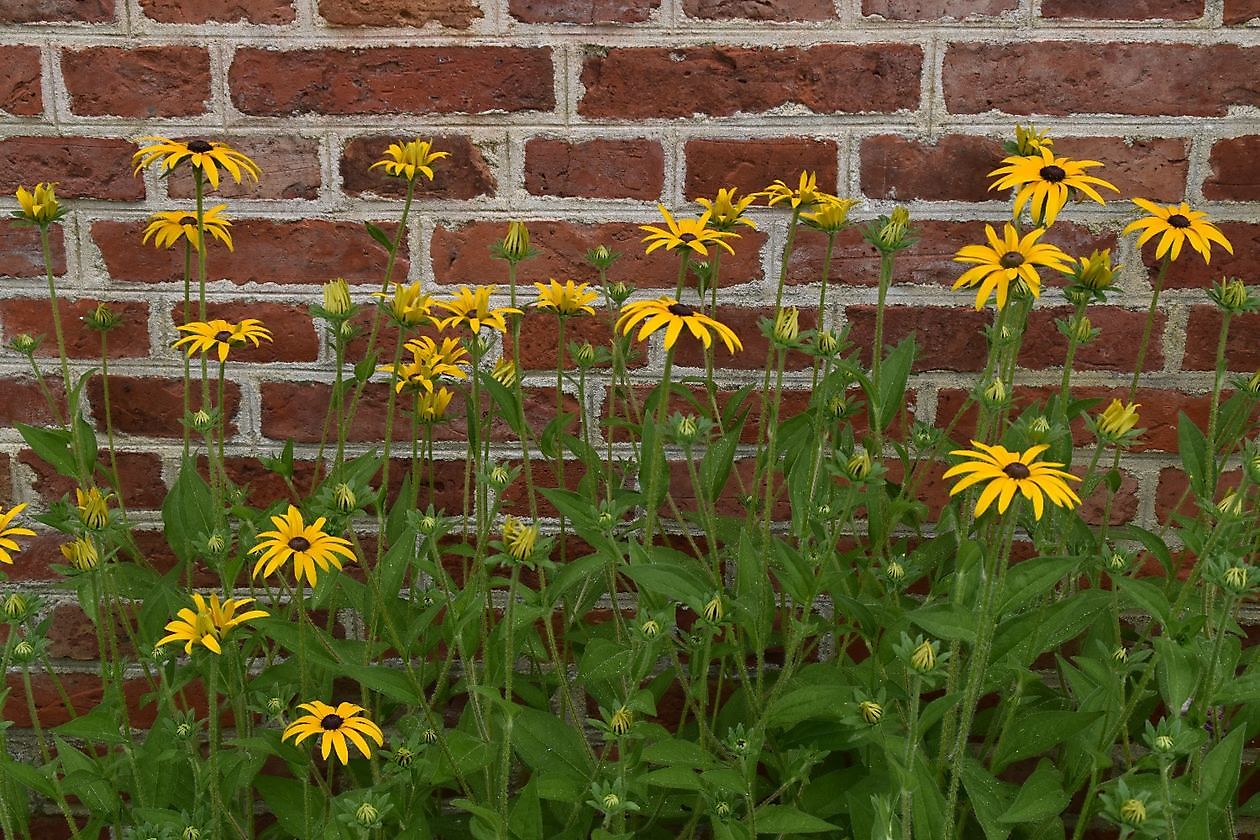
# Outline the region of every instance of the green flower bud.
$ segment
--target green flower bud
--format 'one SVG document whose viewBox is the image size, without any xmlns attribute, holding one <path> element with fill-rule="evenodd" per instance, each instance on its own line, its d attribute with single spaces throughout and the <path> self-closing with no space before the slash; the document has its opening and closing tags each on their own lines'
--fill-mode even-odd
<svg viewBox="0 0 1260 840">
<path fill-rule="evenodd" d="M 612 733 L 620 736 L 628 733 L 633 722 L 633 713 L 627 706 L 621 706 L 611 715 L 609 727 Z"/>
<path fill-rule="evenodd" d="M 704 618 L 710 622 L 715 623 L 719 623 L 724 616 L 724 605 L 720 594 L 717 594 L 704 605 L 703 612 Z"/>
<path fill-rule="evenodd" d="M 357 508 L 357 499 L 356 495 L 350 486 L 346 483 L 342 482 L 337 484 L 333 490 L 334 501 L 338 509 L 344 513 L 349 513 Z"/>
<path fill-rule="evenodd" d="M 923 673 L 929 672 L 936 667 L 937 657 L 935 649 L 930 640 L 925 640 L 916 647 L 911 655 L 911 665 L 914 669 Z"/>
<path fill-rule="evenodd" d="M 1122 820 L 1131 825 L 1139 825 L 1147 819 L 1147 813 L 1145 805 L 1141 800 L 1135 799 L 1128 799 L 1121 804 L 1120 809 L 1120 815 Z"/>
<path fill-rule="evenodd" d="M 2 610 L 6 620 L 10 623 L 18 623 L 25 619 L 30 609 L 29 603 L 25 597 L 19 593 L 12 593 L 4 599 Z"/>
<path fill-rule="evenodd" d="M 118 326 L 121 321 L 120 316 L 109 308 L 107 304 L 101 303 L 83 319 L 88 328 L 100 332 L 107 332 Z"/>
<path fill-rule="evenodd" d="M 797 307 L 780 308 L 776 315 L 773 328 L 773 336 L 776 341 L 785 344 L 790 344 L 796 341 L 800 333 L 799 311 Z"/>
<path fill-rule="evenodd" d="M 879 723 L 882 718 L 883 710 L 881 705 L 873 701 L 865 700 L 859 703 L 859 712 L 867 724 L 874 725 Z"/>
<path fill-rule="evenodd" d="M 905 577 L 906 573 L 902 564 L 896 561 L 892 561 L 888 565 L 885 570 L 887 578 L 894 583 L 900 583 Z"/>
<path fill-rule="evenodd" d="M 363 826 L 371 826 L 379 820 L 379 812 L 370 802 L 362 802 L 355 811 L 355 818 Z"/>
<path fill-rule="evenodd" d="M 16 336 L 12 339 L 11 346 L 15 351 L 24 355 L 32 355 L 38 348 L 40 341 L 28 334 L 23 333 Z"/>
<path fill-rule="evenodd" d="M 342 278 L 337 278 L 324 284 L 322 288 L 322 307 L 327 314 L 334 317 L 344 317 L 350 314 L 353 307 L 347 282 Z"/>
</svg>

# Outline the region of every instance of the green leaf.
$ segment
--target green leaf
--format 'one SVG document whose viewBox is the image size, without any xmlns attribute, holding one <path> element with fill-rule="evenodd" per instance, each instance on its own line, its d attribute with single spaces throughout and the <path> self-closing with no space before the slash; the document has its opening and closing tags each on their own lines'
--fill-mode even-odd
<svg viewBox="0 0 1260 840">
<path fill-rule="evenodd" d="M 210 488 L 197 471 L 194 462 L 188 458 L 181 466 L 179 476 L 162 506 L 162 516 L 167 541 L 178 558 L 185 563 L 191 563 L 197 555 L 195 543 L 206 538 L 214 528 L 213 511 L 213 498 Z"/>
<path fill-rule="evenodd" d="M 509 828 L 514 836 L 523 840 L 537 840 L 544 837 L 542 814 L 538 793 L 538 782 L 532 778 L 519 793 L 509 815 Z"/>
<path fill-rule="evenodd" d="M 714 587 L 696 568 L 696 560 L 674 550 L 662 547 L 654 547 L 649 551 L 636 543 L 631 543 L 631 564 L 622 568 L 621 572 L 643 589 L 671 601 L 683 601 L 697 607 L 707 601 Z"/>
<path fill-rule="evenodd" d="M 733 605 L 739 622 L 751 635 L 750 643 L 759 648 L 764 647 L 769 639 L 774 611 L 774 599 L 769 578 L 765 571 L 767 563 L 763 551 L 754 547 L 750 532 L 746 530 L 740 534 L 736 571 L 736 597 Z M 771 547 L 778 544 L 776 539 Z"/>
<path fill-rule="evenodd" d="M 1017 612 L 1050 591 L 1054 585 L 1072 572 L 1080 563 L 1079 558 L 1065 557 L 1038 557 L 1015 564 L 1007 571 L 1003 602 L 1000 608 L 999 614 L 1006 615 Z"/>
<path fill-rule="evenodd" d="M 55 789 L 49 777 L 39 770 L 25 763 L 0 758 L 0 774 L 50 799 L 55 797 Z"/>
<path fill-rule="evenodd" d="M 1058 774 L 1049 762 L 1042 760 L 1032 775 L 1019 786 L 1014 800 L 1006 811 L 999 818 L 1000 822 L 1013 824 L 1026 823 L 1035 823 L 1063 813 L 1070 803 L 1070 797 L 1063 791 Z"/>
<path fill-rule="evenodd" d="M 642 753 L 643 760 L 653 764 L 672 765 L 681 765 L 701 769 L 707 769 L 716 766 L 716 761 L 712 755 L 694 742 L 675 738 L 664 738 L 647 746 Z"/>
<path fill-rule="evenodd" d="M 1148 581 L 1124 577 L 1113 578 L 1113 584 L 1116 588 L 1125 598 L 1138 607 L 1143 609 L 1162 625 L 1167 625 L 1171 614 L 1171 606 L 1167 597 L 1161 589 Z"/>
<path fill-rule="evenodd" d="M 40 428 L 17 422 L 16 427 L 22 437 L 35 454 L 55 469 L 58 474 L 73 479 L 78 479 L 76 467 L 70 448 L 70 434 L 63 429 Z"/>
<path fill-rule="evenodd" d="M 264 775 L 258 775 L 254 780 L 253 785 L 261 795 L 269 810 L 275 816 L 281 827 L 290 834 L 296 837 L 306 836 L 307 832 L 304 822 L 304 813 L 302 784 L 295 779 Z"/>
<path fill-rule="evenodd" d="M 647 772 L 640 778 L 649 785 L 673 789 L 695 791 L 703 790 L 703 786 L 700 775 L 694 770 L 680 765 L 678 766 L 668 766 Z"/>
<path fill-rule="evenodd" d="M 361 383 L 365 382 L 372 376 L 376 369 L 378 354 L 374 352 L 356 364 L 353 369 L 354 377 L 356 381 Z"/>
<path fill-rule="evenodd" d="M 86 713 L 56 727 L 53 731 L 64 737 L 80 739 L 85 741 L 115 744 L 123 743 L 129 740 L 121 735 L 119 722 L 115 715 L 115 710 L 112 703 L 101 703 Z"/>
<path fill-rule="evenodd" d="M 790 806 L 782 805 L 766 805 L 756 811 L 757 834 L 793 834 L 816 833 L 838 830 L 839 827 Z"/>
<path fill-rule="evenodd" d="M 1151 641 L 1157 653 L 1157 677 L 1161 694 L 1167 707 L 1174 712 L 1183 708 L 1197 684 L 1199 673 L 1198 661 L 1192 654 L 1169 637 L 1159 635 Z"/>
<path fill-rule="evenodd" d="M 1011 796 L 1011 786 L 998 780 L 985 769 L 983 765 L 974 759 L 968 758 L 963 764 L 961 776 L 968 795 L 968 801 L 984 833 L 987 840 L 1003 840 L 1010 835 L 1010 828 L 1002 824 L 1000 817 L 1008 808 L 1008 802 Z"/>
<path fill-rule="evenodd" d="M 1172 575 L 1174 568 L 1174 562 L 1170 551 L 1162 539 L 1155 533 L 1135 525 L 1129 524 L 1110 529 L 1116 539 L 1128 539 L 1139 543 L 1156 558 L 1167 574 Z"/>
<path fill-rule="evenodd" d="M 1199 498 L 1205 498 L 1211 495 L 1208 485 L 1211 471 L 1207 453 L 1207 443 L 1204 434 L 1192 420 L 1183 412 L 1178 413 L 1178 444 L 1184 470 L 1192 488 Z"/>
<path fill-rule="evenodd" d="M 883 361 L 880 371 L 880 381 L 873 385 L 879 389 L 879 394 L 868 394 L 876 414 L 879 431 L 886 429 L 903 406 L 907 382 L 916 354 L 916 346 L 913 336 L 903 339 Z M 875 352 L 882 352 L 882 348 L 875 348 Z"/>
<path fill-rule="evenodd" d="M 1247 727 L 1236 726 L 1222 741 L 1212 748 L 1203 761 L 1200 790 L 1210 804 L 1218 811 L 1222 811 L 1234 800 L 1240 772 L 1242 753 Z"/>
<path fill-rule="evenodd" d="M 394 247 L 393 243 L 385 232 L 370 221 L 365 221 L 364 224 L 369 235 L 389 253 L 393 253 Z"/>
<path fill-rule="evenodd" d="M 995 773 L 1015 761 L 1040 754 L 1059 743 L 1069 740 L 1079 735 L 1102 716 L 1101 712 L 1050 711 L 1025 714 L 1016 717 L 992 762 Z"/>
<path fill-rule="evenodd" d="M 518 708 L 514 720 L 513 748 L 522 761 L 532 769 L 565 775 L 584 784 L 590 781 L 590 767 L 584 742 L 576 730 L 552 714 L 529 708 Z"/>
<path fill-rule="evenodd" d="M 919 608 L 908 613 L 907 617 L 910 621 L 937 638 L 954 641 L 974 642 L 976 637 L 975 614 L 960 606 L 953 604 L 938 604 Z"/>
<path fill-rule="evenodd" d="M 1246 703 L 1253 703 L 1260 699 L 1260 670 L 1253 669 L 1237 678 L 1228 680 L 1216 690 L 1211 699 L 1210 705 L 1228 705 Z"/>
</svg>

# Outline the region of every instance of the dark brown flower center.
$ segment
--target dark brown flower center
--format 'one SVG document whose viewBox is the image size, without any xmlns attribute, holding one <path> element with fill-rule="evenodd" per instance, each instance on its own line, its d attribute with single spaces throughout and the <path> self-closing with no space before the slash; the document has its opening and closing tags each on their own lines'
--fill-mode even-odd
<svg viewBox="0 0 1260 840">
<path fill-rule="evenodd" d="M 327 731 L 333 731 L 339 729 L 344 723 L 343 718 L 335 714 L 328 714 L 320 721 L 321 728 Z"/>
<path fill-rule="evenodd" d="M 1022 265 L 1025 261 L 1025 257 L 1021 252 L 1015 251 L 1010 251 L 1005 253 L 1000 257 L 999 262 L 1002 267 L 1008 269 L 1012 269 Z"/>
<path fill-rule="evenodd" d="M 697 237 L 696 235 L 689 232 L 681 234 L 678 238 L 681 242 L 685 243 L 690 243 L 696 241 Z"/>
<path fill-rule="evenodd" d="M 1191 227 L 1191 222 L 1185 215 L 1178 213 L 1169 216 L 1167 220 L 1168 224 L 1173 227 L 1182 229 Z"/>
<path fill-rule="evenodd" d="M 1044 180 L 1053 183 L 1057 183 L 1061 181 L 1066 177 L 1066 173 L 1064 169 L 1056 165 L 1049 165 L 1039 169 L 1039 175 Z"/>
<path fill-rule="evenodd" d="M 685 304 L 677 303 L 673 303 L 667 309 L 667 311 L 676 316 L 685 318 L 695 314 L 695 310 Z"/>
<path fill-rule="evenodd" d="M 1016 480 L 1027 479 L 1030 475 L 1030 470 L 1026 465 L 1020 462 L 1012 462 L 1003 468 L 1003 472 L 1009 477 Z"/>
<path fill-rule="evenodd" d="M 188 149 L 195 153 L 205 153 L 211 151 L 213 147 L 209 142 L 201 139 L 190 141 L 186 144 Z"/>
<path fill-rule="evenodd" d="M 222 330 L 217 332 L 214 337 L 217 342 L 224 343 L 228 343 L 232 336 L 231 332 L 226 330 Z"/>
<path fill-rule="evenodd" d="M 310 548 L 311 544 L 305 537 L 297 536 L 289 540 L 288 547 L 295 552 L 305 552 Z"/>
<path fill-rule="evenodd" d="M 185 215 L 179 221 L 179 225 L 186 225 L 197 226 L 197 220 L 195 216 Z"/>
</svg>

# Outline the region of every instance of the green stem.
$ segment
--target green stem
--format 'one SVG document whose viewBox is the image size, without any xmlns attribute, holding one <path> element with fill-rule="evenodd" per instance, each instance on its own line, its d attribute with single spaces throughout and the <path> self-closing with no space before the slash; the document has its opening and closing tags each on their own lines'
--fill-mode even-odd
<svg viewBox="0 0 1260 840">
<path fill-rule="evenodd" d="M 1139 382 L 1144 366 L 1146 354 L 1148 349 L 1158 308 L 1158 302 L 1167 270 L 1171 262 L 1169 256 L 1165 255 L 1160 264 L 1153 286 L 1153 291 L 1134 367 L 1135 367 L 1130 389 L 1129 403 L 1135 401 Z"/>
<path fill-rule="evenodd" d="M 657 485 L 660 478 L 657 467 L 658 463 L 654 453 L 647 452 L 645 447 L 642 457 L 648 460 L 647 495 L 645 499 L 645 523 L 642 543 L 644 547 L 650 546 L 655 533 L 657 514 L 655 499 L 657 492 Z M 666 352 L 666 356 L 661 383 L 658 387 L 654 437 L 658 442 L 662 442 L 667 408 L 672 391 L 671 382 L 674 348 L 669 348 Z M 668 473 L 668 462 L 665 467 Z"/>
<path fill-rule="evenodd" d="M 1228 336 L 1233 313 L 1227 310 L 1223 312 L 1222 325 L 1219 332 L 1214 369 L 1214 381 L 1209 414 L 1206 447 L 1208 458 L 1207 468 L 1210 472 L 1204 485 L 1214 492 L 1219 472 L 1217 458 L 1217 438 L 1219 422 L 1219 405 L 1226 364 L 1225 356 Z"/>
</svg>

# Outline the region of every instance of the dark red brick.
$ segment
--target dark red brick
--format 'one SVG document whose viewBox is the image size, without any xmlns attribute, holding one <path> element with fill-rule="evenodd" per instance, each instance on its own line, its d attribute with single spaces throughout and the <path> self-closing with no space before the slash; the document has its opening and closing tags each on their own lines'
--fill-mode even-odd
<svg viewBox="0 0 1260 840">
<path fill-rule="evenodd" d="M 83 116 L 114 116 L 138 118 L 190 116 L 206 113 L 210 91 L 210 72 L 208 50 L 198 47 L 169 45 L 133 48 L 96 46 L 62 52 L 62 73 L 70 98 L 71 112 Z"/>
<path fill-rule="evenodd" d="M 0 46 L 0 111 L 19 116 L 39 116 L 43 110 L 41 82 L 41 62 L 39 48 L 31 46 Z"/>
<path fill-rule="evenodd" d="M 264 136 L 232 137 L 209 137 L 216 142 L 223 142 L 249 156 L 262 170 L 260 181 L 256 183 L 247 177 L 239 184 L 226 174 L 221 177 L 219 188 L 209 200 L 214 202 L 221 198 L 286 199 L 317 199 L 321 183 L 319 142 L 314 139 L 290 135 L 277 135 L 270 133 Z M 185 167 L 179 167 L 169 178 L 169 193 L 173 198 L 191 198 L 195 195 L 192 173 Z"/>
<path fill-rule="evenodd" d="M 977 312 L 971 309 L 932 307 L 888 306 L 885 311 L 884 338 L 885 348 L 893 346 L 914 332 L 917 348 L 914 371 L 937 370 L 971 372 L 983 370 L 988 350 L 982 329 L 992 321 L 992 314 L 987 311 Z M 874 345 L 875 305 L 861 305 L 846 307 L 846 316 L 851 326 L 849 340 L 861 350 L 864 365 L 870 363 L 871 349 Z"/>
<path fill-rule="evenodd" d="M 249 23 L 274 25 L 292 23 L 296 17 L 292 0 L 140 0 L 141 7 L 145 15 L 153 20 L 164 23 L 187 24 L 201 24 L 211 22 L 227 23 L 241 21 Z"/>
<path fill-rule="evenodd" d="M 1041 15 L 1045 18 L 1065 18 L 1099 20 L 1195 20 L 1202 16 L 1204 11 L 1204 0 L 1042 0 Z"/>
<path fill-rule="evenodd" d="M 689 117 L 696 113 L 714 116 L 764 112 L 787 104 L 799 104 L 817 113 L 893 112 L 918 107 L 923 53 L 919 47 L 905 44 L 829 44 L 806 48 L 747 48 L 723 46 L 680 48 L 612 48 L 586 58 L 580 81 L 586 90 L 577 110 L 585 117 L 626 120 Z M 645 96 L 645 91 L 656 89 L 664 79 L 687 95 Z"/>
<path fill-rule="evenodd" d="M 33 227 L 15 224 L 13 218 L 2 218 L 0 222 L 0 276 L 21 277 L 43 277 L 45 271 L 38 230 Z M 55 276 L 63 275 L 66 270 L 63 232 L 61 226 L 54 226 L 49 229 L 49 239 L 52 270 Z"/>
<path fill-rule="evenodd" d="M 1181 367 L 1186 370 L 1215 370 L 1215 359 L 1222 319 L 1221 311 L 1213 305 L 1191 306 L 1186 333 L 1186 347 Z M 1260 314 L 1253 313 L 1232 318 L 1225 351 L 1226 370 L 1242 373 L 1251 373 L 1260 369 Z"/>
<path fill-rule="evenodd" d="M 685 145 L 686 171 L 685 193 L 690 200 L 700 197 L 712 199 L 719 189 L 737 187 L 741 196 L 762 190 L 776 180 L 782 180 L 795 186 L 802 170 L 816 173 L 818 188 L 833 193 L 838 185 L 837 145 L 834 141 L 805 138 L 774 138 L 762 140 L 731 140 L 699 139 L 687 141 Z"/>
<path fill-rule="evenodd" d="M 430 182 L 420 178 L 416 183 L 416 196 L 425 199 L 449 199 L 464 200 L 495 193 L 498 184 L 493 170 L 480 148 L 466 135 L 440 135 L 426 138 L 432 140 L 432 149 L 448 152 L 450 156 L 434 163 L 434 180 Z M 405 180 L 386 175 L 382 168 L 371 169 L 372 165 L 385 157 L 385 151 L 391 143 L 405 143 L 415 139 L 388 135 L 367 135 L 353 138 L 346 143 L 342 153 L 340 168 L 344 192 L 356 196 L 366 194 L 403 197 L 407 189 Z"/>
<path fill-rule="evenodd" d="M 27 376 L 0 380 L 6 399 L 0 402 L 0 424 L 7 428 L 12 428 L 18 423 L 34 425 L 48 425 L 54 423 L 56 419 L 50 411 L 47 400 L 39 388 L 35 379 Z M 66 407 L 64 386 L 60 377 L 50 378 L 45 380 L 50 395 L 57 407 L 61 418 L 64 418 Z"/>
<path fill-rule="evenodd" d="M 1210 200 L 1245 201 L 1260 201 L 1260 173 L 1255 164 L 1260 158 L 1260 134 L 1217 141 L 1212 147 L 1210 158 L 1211 173 L 1203 183 L 1203 196 Z"/>
<path fill-rule="evenodd" d="M 1074 364 L 1075 369 L 1107 370 L 1131 374 L 1136 364 L 1137 351 L 1146 321 L 1146 313 L 1114 307 L 1094 306 L 1086 312 L 1094 327 L 1102 329 L 1101 335 L 1091 343 L 1078 348 Z M 1067 341 L 1054 324 L 1054 319 L 1071 317 L 1071 307 L 1059 307 L 1054 309 L 1035 309 L 1031 314 L 1019 357 L 1019 365 L 1029 369 L 1061 368 L 1066 357 Z M 1158 313 L 1143 367 L 1145 371 L 1161 370 L 1164 365 L 1161 337 L 1167 319 L 1162 313 Z"/>
<path fill-rule="evenodd" d="M 145 189 L 142 179 L 132 176 L 131 156 L 137 147 L 129 140 L 103 138 L 49 136 L 17 136 L 0 140 L 0 181 L 7 184 L 24 184 L 31 189 L 39 181 L 55 182 L 58 199 L 87 198 L 121 201 L 135 201 L 145 198 Z"/>
<path fill-rule="evenodd" d="M 337 26 L 418 27 L 435 22 L 445 27 L 460 29 L 468 29 L 474 21 L 485 16 L 476 3 L 471 0 L 319 0 L 318 7 L 319 14 L 330 24 Z"/>
<path fill-rule="evenodd" d="M 743 348 L 732 355 L 718 339 L 714 340 L 714 363 L 716 368 L 755 370 L 763 370 L 769 351 L 769 342 L 762 332 L 760 325 L 762 320 L 768 318 L 773 319 L 773 310 L 769 308 L 746 308 L 730 306 L 719 306 L 716 319 L 732 329 L 740 339 Z M 705 364 L 702 345 L 684 331 L 675 346 L 675 364 L 702 368 Z M 786 355 L 786 369 L 790 371 L 808 369 L 812 363 L 812 358 L 793 350 Z M 801 330 L 813 329 L 817 322 L 817 311 L 803 308 L 799 313 Z"/>
<path fill-rule="evenodd" d="M 162 464 L 158 455 L 150 453 L 122 452 L 115 453 L 124 502 L 129 509 L 159 509 L 166 496 L 166 488 L 161 476 Z M 32 451 L 24 449 L 18 454 L 18 460 L 34 472 L 33 490 L 42 499 L 49 502 L 68 497 L 71 503 L 75 502 L 74 490 L 78 486 L 74 481 L 58 474 Z M 117 488 L 113 483 L 108 451 L 102 451 L 98 459 L 97 480 L 100 485 Z M 110 501 L 111 507 L 116 507 L 116 501 Z"/>
<path fill-rule="evenodd" d="M 182 424 L 184 383 L 178 378 L 110 376 L 111 411 L 115 432 L 154 437 L 183 438 Z M 228 421 L 227 430 L 229 437 L 236 432 L 234 420 L 240 404 L 240 390 L 237 383 L 225 382 L 224 401 L 224 412 Z M 103 399 L 99 379 L 93 379 L 87 386 L 93 414 L 99 429 L 104 427 Z M 190 388 L 191 410 L 195 411 L 202 407 L 199 374 L 195 370 Z M 211 363 L 210 376 L 217 377 L 216 364 Z M 212 381 L 212 400 L 218 384 Z"/>
<path fill-rule="evenodd" d="M 521 324 L 519 361 L 522 368 L 528 371 L 554 370 L 559 342 L 558 318 L 554 314 L 531 308 L 527 310 Z M 566 344 L 573 342 L 589 342 L 594 346 L 607 348 L 613 335 L 609 317 L 615 317 L 615 313 L 610 313 L 598 305 L 602 301 L 597 301 L 596 315 L 568 318 L 565 330 Z M 566 350 L 566 369 L 573 369 L 573 363 Z M 511 357 L 511 346 L 508 340 L 504 348 L 505 355 Z M 526 296 L 532 298 L 532 289 Z"/>
<path fill-rule="evenodd" d="M 659 142 L 644 140 L 595 139 L 582 142 L 570 142 L 558 139 L 531 138 L 525 146 L 525 187 L 533 195 L 598 198 L 623 198 L 653 200 L 660 197 L 664 180 L 664 154 Z"/>
<path fill-rule="evenodd" d="M 1166 467 L 1160 471 L 1155 500 L 1155 516 L 1162 524 L 1171 521 L 1174 513 L 1178 513 L 1184 516 L 1193 516 L 1198 508 L 1193 492 L 1189 490 L 1186 474 L 1181 467 Z M 1218 501 L 1229 491 L 1237 488 L 1241 479 L 1241 471 L 1234 470 L 1222 474 L 1218 483 L 1217 493 L 1212 501 Z"/>
<path fill-rule="evenodd" d="M 878 15 L 888 20 L 938 20 L 948 18 L 959 20 L 982 16 L 992 16 L 1015 10 L 1018 6 L 1017 0 L 862 0 L 862 14 L 867 15 Z"/>
<path fill-rule="evenodd" d="M 77 604 L 60 604 L 53 609 L 50 617 L 52 621 L 48 631 L 49 656 L 55 659 L 68 659 L 76 661 L 99 661 L 102 657 L 95 625 Z M 128 637 L 135 635 L 134 620 L 128 622 L 116 613 L 110 623 L 104 621 L 106 645 L 104 652 L 107 657 L 114 655 L 115 649 L 120 657 L 133 658 L 135 650 Z M 116 648 L 108 640 L 112 637 Z"/>
<path fill-rule="evenodd" d="M 822 21 L 835 19 L 835 5 L 829 0 L 776 0 L 769 2 L 762 0 L 684 0 L 683 9 L 688 16 L 701 19 L 716 20 L 741 19 L 775 21 Z"/>
<path fill-rule="evenodd" d="M 1260 18 L 1260 0 L 1225 0 L 1223 22 L 1227 25 L 1233 25 L 1245 23 Z"/>
<path fill-rule="evenodd" d="M 0 319 L 7 339 L 22 333 L 46 336 L 37 354 L 42 357 L 56 357 L 58 353 L 49 302 L 46 296 L 39 299 L 14 298 L 0 302 Z M 119 325 L 107 334 L 110 358 L 142 358 L 149 355 L 148 306 L 145 302 L 111 301 L 106 305 L 122 319 Z M 59 310 L 68 357 L 99 360 L 101 353 L 101 334 L 89 328 L 82 319 L 98 306 L 100 300 L 88 299 L 60 300 Z"/>
<path fill-rule="evenodd" d="M 528 23 L 571 23 L 575 24 L 636 23 L 647 21 L 660 4 L 660 0 L 509 0 L 509 14 L 518 20 Z"/>
<path fill-rule="evenodd" d="M 7 0 L 0 9 L 0 22 L 9 23 L 52 22 L 83 23 L 105 23 L 115 20 L 115 0 Z"/>
<path fill-rule="evenodd" d="M 229 357 L 233 363 L 298 362 L 314 361 L 318 357 L 319 343 L 308 307 L 271 303 L 251 302 L 247 303 L 212 303 L 207 308 L 207 319 L 219 318 L 233 322 L 239 322 L 246 318 L 258 319 L 272 333 L 273 341 L 263 340 L 257 348 L 250 343 L 234 348 Z M 172 322 L 177 325 L 183 322 L 181 304 L 171 310 Z"/>
</svg>

